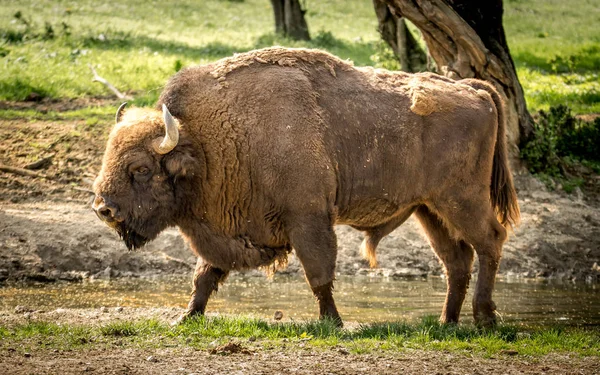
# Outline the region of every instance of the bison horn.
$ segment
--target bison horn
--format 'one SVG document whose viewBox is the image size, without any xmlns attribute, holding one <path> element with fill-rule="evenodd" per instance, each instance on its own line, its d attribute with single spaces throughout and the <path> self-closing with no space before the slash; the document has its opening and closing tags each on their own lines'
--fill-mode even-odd
<svg viewBox="0 0 600 375">
<path fill-rule="evenodd" d="M 165 104 L 162 105 L 163 113 L 163 117 L 165 125 L 166 133 L 160 144 L 155 147 L 156 151 L 160 154 L 166 154 L 173 150 L 177 146 L 179 139 L 179 132 L 177 124 L 177 120 L 175 120 L 169 111 Z"/>
<path fill-rule="evenodd" d="M 116 113 L 115 119 L 115 123 L 119 123 L 121 119 L 122 115 L 122 113 L 124 109 L 127 104 L 127 102 L 123 102 L 119 107 Z"/>
</svg>

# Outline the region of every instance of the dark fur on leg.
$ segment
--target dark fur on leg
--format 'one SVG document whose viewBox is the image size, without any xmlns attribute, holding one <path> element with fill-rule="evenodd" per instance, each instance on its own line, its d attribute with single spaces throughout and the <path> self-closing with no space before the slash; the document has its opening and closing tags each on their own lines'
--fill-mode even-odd
<svg viewBox="0 0 600 375">
<path fill-rule="evenodd" d="M 342 327 L 343 323 L 339 314 L 336 307 L 333 297 L 332 293 L 333 287 L 333 281 L 326 284 L 318 287 L 311 288 L 313 292 L 319 303 L 320 313 L 320 319 L 331 319 L 335 322 L 338 327 Z"/>
<path fill-rule="evenodd" d="M 230 271 L 225 271 L 206 263 L 200 258 L 197 263 L 193 281 L 193 289 L 190 301 L 187 309 L 178 320 L 177 323 L 180 323 L 194 316 L 204 314 L 208 300 L 213 293 L 217 291 L 220 283 L 224 282 Z"/>
</svg>

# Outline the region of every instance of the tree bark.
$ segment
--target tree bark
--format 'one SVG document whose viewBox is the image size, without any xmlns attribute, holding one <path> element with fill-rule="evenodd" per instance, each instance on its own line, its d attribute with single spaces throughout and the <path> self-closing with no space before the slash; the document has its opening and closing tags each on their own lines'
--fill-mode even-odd
<svg viewBox="0 0 600 375">
<path fill-rule="evenodd" d="M 301 6 L 299 0 L 271 0 L 272 7 L 274 12 L 275 26 L 276 33 L 289 37 L 296 40 L 310 40 L 310 37 L 307 24 L 304 17 L 305 11 Z"/>
<path fill-rule="evenodd" d="M 378 29 L 382 38 L 392 49 L 396 57 L 400 61 L 401 70 L 409 72 L 415 72 L 427 70 L 427 54 L 423 50 L 416 39 L 409 30 L 403 17 L 398 17 L 391 12 L 386 3 L 382 0 L 373 0 L 374 9 L 377 16 L 379 25 Z"/>
<path fill-rule="evenodd" d="M 522 88 L 519 82 L 506 40 L 502 23 L 503 7 L 502 0 L 384 0 L 394 15 L 405 17 L 419 28 L 427 45 L 430 54 L 437 64 L 440 73 L 455 79 L 476 78 L 488 81 L 494 84 L 504 98 L 506 103 L 508 141 L 511 146 L 511 154 L 516 155 L 518 145 L 526 142 L 533 130 L 533 121 L 527 109 Z"/>
</svg>

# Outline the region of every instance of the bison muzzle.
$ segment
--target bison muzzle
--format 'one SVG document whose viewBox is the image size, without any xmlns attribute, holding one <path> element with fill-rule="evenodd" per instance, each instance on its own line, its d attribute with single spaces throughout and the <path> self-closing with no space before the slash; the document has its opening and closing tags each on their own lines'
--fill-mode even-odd
<svg viewBox="0 0 600 375">
<path fill-rule="evenodd" d="M 519 210 L 507 160 L 504 111 L 500 97 L 492 86 L 476 79 L 455 81 L 430 73 L 414 74 L 356 67 L 320 50 L 270 48 L 241 54 L 206 65 L 183 69 L 168 82 L 155 109 L 120 107 L 94 187 L 96 195 L 93 207 L 99 218 L 116 230 L 130 250 L 142 246 L 168 227 L 177 226 L 198 257 L 191 301 L 184 317 L 204 313 L 208 299 L 230 271 L 260 267 L 275 268 L 285 263 L 292 248 L 303 266 L 307 280 L 319 302 L 321 318 L 331 318 L 342 324 L 332 294 L 337 247 L 333 225 L 346 224 L 366 233 L 361 249 L 373 267 L 376 263 L 375 253 L 378 242 L 414 214 L 421 223 L 447 274 L 447 295 L 440 321 L 457 323 L 468 285 L 475 251 L 479 259 L 479 273 L 473 300 L 474 319 L 481 325 L 492 325 L 496 320 L 492 291 L 508 227 L 518 222 Z"/>
</svg>

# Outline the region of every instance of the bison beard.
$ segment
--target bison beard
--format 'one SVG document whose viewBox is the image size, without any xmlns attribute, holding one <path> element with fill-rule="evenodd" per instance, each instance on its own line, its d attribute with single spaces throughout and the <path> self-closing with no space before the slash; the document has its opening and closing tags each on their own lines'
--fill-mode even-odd
<svg viewBox="0 0 600 375">
<path fill-rule="evenodd" d="M 322 51 L 276 47 L 239 54 L 208 65 L 183 69 L 167 83 L 155 109 L 131 109 L 116 117 L 118 124 L 110 135 L 101 173 L 94 187 L 101 218 L 119 233 L 128 249 L 138 249 L 168 226 L 177 226 L 199 259 L 194 278 L 192 299 L 184 317 L 203 313 L 209 298 L 230 271 L 284 265 L 291 247 L 302 265 L 307 280 L 319 304 L 321 318 L 331 318 L 341 324 L 332 294 L 338 243 L 332 226 L 345 223 L 366 233 L 362 249 L 372 266 L 376 265 L 377 243 L 414 214 L 421 224 L 446 272 L 447 292 L 440 322 L 457 323 L 470 279 L 474 255 L 478 254 L 479 272 L 473 298 L 473 314 L 477 324 L 492 325 L 497 321 L 492 294 L 508 226 L 518 223 L 519 209 L 507 159 L 504 106 L 494 87 L 480 80 L 455 81 L 435 74 L 413 74 L 355 67 Z"/>
<path fill-rule="evenodd" d="M 134 230 L 128 227 L 125 222 L 121 222 L 116 225 L 115 228 L 116 231 L 120 237 L 124 242 L 128 250 L 134 250 L 140 248 L 152 239 L 150 239 L 140 234 Z"/>
</svg>

